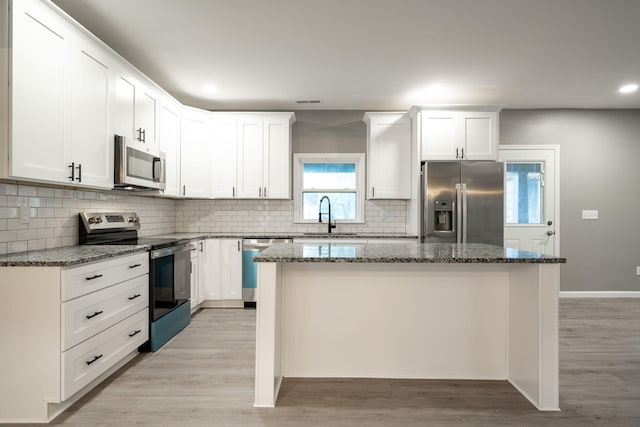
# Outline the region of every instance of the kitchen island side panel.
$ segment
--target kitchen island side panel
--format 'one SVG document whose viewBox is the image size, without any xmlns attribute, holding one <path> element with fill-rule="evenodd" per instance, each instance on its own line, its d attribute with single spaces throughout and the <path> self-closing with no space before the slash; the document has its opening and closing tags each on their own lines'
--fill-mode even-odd
<svg viewBox="0 0 640 427">
<path fill-rule="evenodd" d="M 291 263 L 283 265 L 283 373 L 285 377 L 323 377 L 487 379 L 506 380 L 508 272 L 505 265 L 487 264 L 445 265 L 405 264 L 345 264 Z"/>
</svg>

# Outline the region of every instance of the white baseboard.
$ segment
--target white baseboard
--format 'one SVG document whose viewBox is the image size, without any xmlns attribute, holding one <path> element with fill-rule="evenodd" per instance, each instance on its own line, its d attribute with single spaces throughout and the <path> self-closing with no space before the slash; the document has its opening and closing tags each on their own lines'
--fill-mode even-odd
<svg viewBox="0 0 640 427">
<path fill-rule="evenodd" d="M 559 294 L 560 298 L 640 298 L 640 291 L 561 291 Z"/>
</svg>

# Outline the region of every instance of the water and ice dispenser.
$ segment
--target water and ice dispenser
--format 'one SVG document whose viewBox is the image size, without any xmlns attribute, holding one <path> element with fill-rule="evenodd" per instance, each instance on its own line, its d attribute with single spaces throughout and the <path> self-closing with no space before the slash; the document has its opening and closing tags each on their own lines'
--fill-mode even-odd
<svg viewBox="0 0 640 427">
<path fill-rule="evenodd" d="M 449 201 L 439 200 L 435 200 L 433 210 L 434 208 L 434 231 L 439 232 L 453 232 L 453 209 L 454 203 Z"/>
</svg>

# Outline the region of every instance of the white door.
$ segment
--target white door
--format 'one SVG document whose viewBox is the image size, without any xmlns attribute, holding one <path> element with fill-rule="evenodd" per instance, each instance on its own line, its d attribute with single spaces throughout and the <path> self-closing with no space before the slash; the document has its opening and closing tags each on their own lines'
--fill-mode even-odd
<svg viewBox="0 0 640 427">
<path fill-rule="evenodd" d="M 216 114 L 213 120 L 213 133 L 214 167 L 212 171 L 213 178 L 212 196 L 215 198 L 237 198 L 237 136 L 238 132 L 237 117 L 226 114 Z"/>
<path fill-rule="evenodd" d="M 263 172 L 263 188 L 262 197 L 274 199 L 291 199 L 291 143 L 289 117 L 265 117 L 264 121 Z"/>
<path fill-rule="evenodd" d="M 220 281 L 222 293 L 220 299 L 227 300 L 242 300 L 242 241 L 235 239 L 225 239 L 220 241 Z"/>
<path fill-rule="evenodd" d="M 184 107 L 182 111 L 181 124 L 181 173 L 182 195 L 186 197 L 203 198 L 209 198 L 211 195 L 211 178 L 212 150 L 213 144 L 211 140 L 210 128 L 208 112 L 198 110 Z"/>
<path fill-rule="evenodd" d="M 70 107 L 66 123 L 70 132 L 69 142 L 66 146 L 65 158 L 70 162 L 74 162 L 78 166 L 76 179 L 73 183 L 106 188 L 113 188 L 113 138 L 109 131 L 109 101 L 111 93 L 111 67 L 108 56 L 97 44 L 83 37 L 78 37 L 72 57 Z"/>
<path fill-rule="evenodd" d="M 263 173 L 263 120 L 259 117 L 255 115 L 247 115 L 239 117 L 238 122 L 238 146 L 237 197 L 246 199 L 259 198 L 263 198 L 263 183 L 262 179 Z"/>
<path fill-rule="evenodd" d="M 159 132 L 159 142 L 160 150 L 166 154 L 166 187 L 164 193 L 165 195 L 176 196 L 180 196 L 180 105 L 167 99 L 163 103 L 160 109 Z"/>
<path fill-rule="evenodd" d="M 142 149 L 148 153 L 157 155 L 159 151 L 156 136 L 156 122 L 157 104 L 156 95 L 151 91 L 138 84 L 135 89 L 135 124 L 136 134 L 142 141 Z M 142 132 L 141 136 L 138 132 Z"/>
<path fill-rule="evenodd" d="M 66 141 L 64 119 L 67 113 L 65 109 L 65 88 L 69 79 L 70 55 L 70 26 L 46 5 L 32 1 L 12 2 L 13 13 L 12 88 L 13 92 L 12 107 L 12 176 L 64 183 L 69 183 L 72 170 L 64 158 Z"/>
<path fill-rule="evenodd" d="M 505 162 L 505 213 L 504 244 L 507 247 L 537 252 L 557 256 L 559 248 L 559 206 L 558 193 L 559 163 L 559 146 L 506 146 L 502 145 L 499 150 L 499 160 Z"/>
</svg>

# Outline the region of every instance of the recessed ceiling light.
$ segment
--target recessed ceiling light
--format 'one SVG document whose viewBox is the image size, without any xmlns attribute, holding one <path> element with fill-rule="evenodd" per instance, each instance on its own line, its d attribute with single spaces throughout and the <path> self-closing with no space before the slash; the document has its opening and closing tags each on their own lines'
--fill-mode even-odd
<svg viewBox="0 0 640 427">
<path fill-rule="evenodd" d="M 205 92 L 209 94 L 213 94 L 217 92 L 218 90 L 218 89 L 215 85 L 209 84 L 205 84 L 203 87 L 204 92 Z"/>
<path fill-rule="evenodd" d="M 636 92 L 638 90 L 639 86 L 636 84 L 627 84 L 625 85 L 624 85 L 619 88 L 619 92 L 624 94 Z"/>
</svg>

